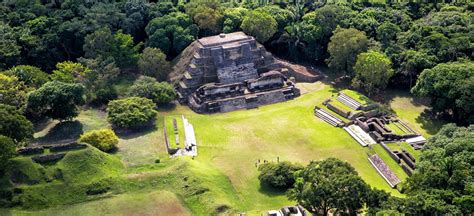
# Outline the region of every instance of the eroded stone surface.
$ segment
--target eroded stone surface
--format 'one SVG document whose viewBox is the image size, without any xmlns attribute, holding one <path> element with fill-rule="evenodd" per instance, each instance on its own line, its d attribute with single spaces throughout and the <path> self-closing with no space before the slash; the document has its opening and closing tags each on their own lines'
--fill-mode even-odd
<svg viewBox="0 0 474 216">
<path fill-rule="evenodd" d="M 177 88 L 180 102 L 187 104 L 195 111 L 200 113 L 225 112 L 241 109 L 255 108 L 261 105 L 280 102 L 299 96 L 299 91 L 292 82 L 284 75 L 288 70 L 274 59 L 272 55 L 264 49 L 262 45 L 258 44 L 254 38 L 246 35 L 242 32 L 233 32 L 235 33 L 225 34 L 202 38 L 197 41 L 197 48 L 189 65 L 185 73 L 177 84 Z"/>
</svg>

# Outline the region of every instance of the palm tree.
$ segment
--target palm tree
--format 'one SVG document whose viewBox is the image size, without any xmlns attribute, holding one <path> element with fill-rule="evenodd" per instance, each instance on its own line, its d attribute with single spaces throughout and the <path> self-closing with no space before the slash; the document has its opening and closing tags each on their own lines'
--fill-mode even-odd
<svg viewBox="0 0 474 216">
<path fill-rule="evenodd" d="M 287 58 L 288 57 L 295 60 L 296 62 L 298 59 L 298 51 L 304 49 L 305 45 L 302 39 L 303 31 L 301 24 L 301 23 L 294 22 L 283 29 L 285 30 L 278 40 L 277 43 L 281 44 L 285 44 L 288 50 L 287 54 Z"/>
</svg>

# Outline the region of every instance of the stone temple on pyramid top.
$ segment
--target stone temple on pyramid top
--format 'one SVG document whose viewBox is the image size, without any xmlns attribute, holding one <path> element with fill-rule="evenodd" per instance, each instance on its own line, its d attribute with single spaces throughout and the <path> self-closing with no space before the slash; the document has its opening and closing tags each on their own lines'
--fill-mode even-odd
<svg viewBox="0 0 474 216">
<path fill-rule="evenodd" d="M 178 74 L 174 79 L 180 103 L 186 104 L 197 113 L 227 112 L 240 109 L 256 108 L 262 105 L 280 102 L 292 99 L 300 95 L 300 91 L 296 87 L 294 82 L 288 78 L 288 69 L 278 63 L 270 53 L 252 37 L 242 32 L 231 33 L 201 38 L 191 44 L 183 53 L 176 65 L 173 73 Z M 181 71 L 175 72 L 177 67 L 181 67 Z"/>
</svg>

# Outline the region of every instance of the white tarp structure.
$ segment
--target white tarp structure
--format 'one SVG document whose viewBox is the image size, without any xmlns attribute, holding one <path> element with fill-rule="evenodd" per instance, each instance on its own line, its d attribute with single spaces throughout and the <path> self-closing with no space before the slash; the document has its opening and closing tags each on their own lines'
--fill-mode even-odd
<svg viewBox="0 0 474 216">
<path fill-rule="evenodd" d="M 193 126 L 189 122 L 183 115 L 182 118 L 182 119 L 184 127 L 185 147 L 184 152 L 182 152 L 182 153 L 186 152 L 185 155 L 197 156 L 197 151 L 196 140 Z"/>
<path fill-rule="evenodd" d="M 416 136 L 418 137 L 414 137 L 412 138 L 406 139 L 406 142 L 413 145 L 414 144 L 422 144 L 426 143 L 426 139 L 422 136 Z"/>
<path fill-rule="evenodd" d="M 353 124 L 343 128 L 361 145 L 365 147 L 365 146 L 369 145 L 376 144 L 376 141 L 372 139 L 372 137 L 358 126 L 354 124 Z"/>
</svg>

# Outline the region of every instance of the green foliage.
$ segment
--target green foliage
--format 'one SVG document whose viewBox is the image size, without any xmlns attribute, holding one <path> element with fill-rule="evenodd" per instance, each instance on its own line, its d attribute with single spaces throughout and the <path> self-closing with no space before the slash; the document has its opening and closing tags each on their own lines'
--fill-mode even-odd
<svg viewBox="0 0 474 216">
<path fill-rule="evenodd" d="M 239 7 L 237 8 L 228 8 L 224 10 L 223 19 L 223 32 L 225 33 L 229 33 L 241 30 L 240 26 L 244 18 L 249 11 L 248 9 Z"/>
<path fill-rule="evenodd" d="M 27 112 L 35 116 L 44 116 L 61 120 L 70 120 L 78 115 L 79 112 L 78 107 L 85 102 L 83 97 L 84 93 L 84 89 L 81 85 L 77 84 L 65 83 L 57 81 L 53 81 L 45 84 L 40 88 L 34 91 L 29 94 L 26 108 Z"/>
<path fill-rule="evenodd" d="M 4 172 L 9 165 L 10 163 L 10 159 L 13 158 L 16 153 L 16 146 L 11 138 L 1 135 L 0 136 L 0 172 L 3 176 L 4 174 Z"/>
<path fill-rule="evenodd" d="M 356 29 L 350 28 L 349 29 L 337 28 L 332 36 L 328 45 L 328 51 L 330 55 L 329 59 L 327 59 L 328 65 L 329 67 L 334 69 L 343 71 L 347 74 L 352 75 L 354 65 L 356 61 L 356 57 L 361 53 L 366 51 L 368 48 L 368 40 L 364 32 L 362 32 Z"/>
<path fill-rule="evenodd" d="M 301 24 L 302 24 L 302 37 L 305 42 L 306 46 L 304 50 L 304 53 L 314 60 L 319 61 L 323 60 L 327 58 L 327 46 L 331 36 L 338 25 L 343 26 L 343 22 L 349 14 L 350 10 L 345 7 L 337 5 L 325 5 L 325 6 L 314 11 L 308 13 L 303 16 Z"/>
<path fill-rule="evenodd" d="M 397 36 L 401 30 L 399 26 L 393 23 L 389 22 L 385 22 L 377 28 L 377 37 L 378 41 L 380 41 L 384 47 L 388 47 L 390 43 L 393 43 L 396 39 Z"/>
<path fill-rule="evenodd" d="M 294 175 L 295 172 L 304 168 L 300 165 L 296 164 L 286 161 L 278 163 L 265 163 L 259 166 L 260 173 L 258 177 L 262 185 L 263 184 L 269 185 L 276 188 L 280 188 L 287 189 L 293 186 L 295 182 Z"/>
<path fill-rule="evenodd" d="M 159 48 L 161 50 L 169 57 L 173 57 L 177 55 L 192 42 L 197 38 L 198 33 L 198 29 L 197 25 L 193 24 L 192 20 L 187 14 L 176 12 L 160 17 L 158 17 L 150 21 L 145 30 L 149 38 L 147 45 L 151 47 Z"/>
<path fill-rule="evenodd" d="M 437 57 L 432 55 L 427 54 L 426 52 L 411 50 L 407 50 L 402 53 L 401 54 L 401 63 L 399 69 L 399 71 L 405 75 L 409 76 L 410 80 L 410 88 L 412 85 L 412 79 L 413 77 L 418 75 L 419 73 L 425 69 L 435 66 L 435 62 L 437 62 Z"/>
<path fill-rule="evenodd" d="M 143 75 L 153 77 L 157 79 L 162 81 L 166 80 L 169 73 L 171 69 L 171 64 L 166 60 L 166 56 L 160 49 L 148 47 L 143 50 L 138 61 L 138 66 Z"/>
<path fill-rule="evenodd" d="M 18 78 L 13 76 L 8 76 L 4 74 L 0 73 L 0 103 L 17 107 L 18 109 L 22 109 L 26 103 L 26 101 L 27 93 L 32 89 L 25 86 L 23 82 L 18 80 Z"/>
<path fill-rule="evenodd" d="M 21 112 L 15 107 L 3 104 L 0 104 L 0 134 L 11 138 L 17 143 L 26 141 L 32 138 L 34 132 L 33 128 L 33 124 L 23 116 Z"/>
<path fill-rule="evenodd" d="M 115 149 L 119 141 L 118 137 L 116 135 L 113 130 L 109 129 L 97 129 L 99 130 L 95 130 L 89 131 L 81 135 L 79 142 L 84 142 L 89 144 L 97 148 L 102 151 L 107 152 L 109 152 Z"/>
<path fill-rule="evenodd" d="M 352 85 L 357 88 L 363 88 L 367 92 L 369 96 L 373 93 L 385 88 L 394 73 L 393 69 L 391 67 L 391 62 L 389 58 L 382 53 L 372 50 L 367 51 L 369 52 L 362 53 L 357 56 L 357 61 L 354 67 L 355 76 L 352 81 Z"/>
<path fill-rule="evenodd" d="M 151 100 L 146 98 L 138 97 L 129 97 L 127 98 L 110 101 L 107 108 L 109 122 L 115 127 L 129 129 L 138 129 L 145 126 L 149 125 L 153 123 L 157 114 L 155 110 L 156 104 Z"/>
<path fill-rule="evenodd" d="M 340 212 L 349 212 L 349 214 L 355 214 L 363 207 L 365 198 L 369 188 L 367 184 L 360 178 L 355 170 L 349 163 L 333 158 L 329 158 L 322 161 L 311 161 L 309 165 L 295 174 L 296 181 L 293 188 L 288 191 L 289 198 L 296 201 L 312 213 L 322 212 L 325 216 L 329 210 L 334 209 Z"/>
<path fill-rule="evenodd" d="M 116 65 L 114 59 L 111 57 L 105 59 L 100 57 L 93 59 L 80 58 L 77 60 L 89 70 L 84 78 L 83 83 L 87 89 L 88 99 L 95 102 L 102 101 L 107 98 L 111 99 L 113 94 L 114 89 L 110 86 L 113 81 L 118 77 L 120 73 L 120 69 Z"/>
<path fill-rule="evenodd" d="M 447 124 L 434 136 L 428 140 L 420 156 L 420 160 L 417 164 L 417 171 L 414 175 L 408 182 L 409 191 L 437 189 L 444 190 L 451 190 L 460 195 L 469 193 L 469 188 L 474 181 L 471 177 L 474 175 L 474 165 L 471 159 L 474 152 L 474 144 L 472 141 L 474 138 L 474 126 L 464 127 L 457 127 L 453 124 Z"/>
<path fill-rule="evenodd" d="M 141 46 L 141 42 L 135 46 L 132 35 L 124 34 L 121 30 L 112 35 L 111 29 L 106 28 L 102 28 L 90 34 L 85 37 L 85 43 L 83 48 L 85 53 L 85 58 L 96 58 L 101 57 L 105 59 L 112 57 L 120 68 L 132 67 L 136 65 L 139 57 L 139 53 L 138 52 Z"/>
<path fill-rule="evenodd" d="M 439 64 L 431 69 L 425 69 L 420 75 L 416 84 L 412 89 L 413 93 L 420 96 L 428 96 L 432 98 L 431 104 L 434 112 L 445 113 L 460 122 L 473 123 L 474 119 L 473 115 L 474 111 L 474 96 L 472 93 L 472 89 L 474 89 L 474 64 L 471 60 L 464 62 L 458 62 Z"/>
<path fill-rule="evenodd" d="M 51 75 L 51 79 L 57 81 L 68 83 L 73 83 L 78 82 L 83 83 L 90 72 L 90 69 L 89 69 L 82 65 L 82 64 L 69 61 L 64 61 L 66 62 L 61 62 L 56 64 L 56 70 L 53 70 L 53 74 Z"/>
<path fill-rule="evenodd" d="M 128 92 L 128 96 L 144 97 L 145 98 L 151 99 L 154 103 L 159 104 L 165 104 L 170 102 L 176 98 L 176 94 L 174 89 L 172 85 L 166 82 L 157 82 L 153 77 L 142 76 L 134 82 L 134 84 L 130 87 Z"/>
<path fill-rule="evenodd" d="M 241 26 L 242 30 L 246 33 L 250 35 L 255 37 L 258 42 L 263 43 L 269 40 L 277 31 L 277 23 L 275 19 L 267 13 L 263 12 L 252 11 L 247 14 L 243 20 Z"/>
<path fill-rule="evenodd" d="M 35 88 L 39 88 L 41 86 L 45 83 L 49 81 L 49 75 L 41 70 L 41 69 L 33 66 L 27 65 L 20 65 L 13 67 L 8 70 L 4 72 L 7 76 L 8 75 L 17 77 L 20 81 L 24 82 L 27 86 Z"/>
<path fill-rule="evenodd" d="M 276 21 L 278 26 L 277 27 L 278 31 L 283 31 L 284 28 L 294 21 L 294 14 L 290 11 L 286 9 L 280 8 L 279 6 L 273 5 L 272 6 L 268 6 L 260 7 L 254 10 L 256 12 L 269 14 Z"/>
<path fill-rule="evenodd" d="M 223 21 L 223 10 L 217 2 L 210 1 L 208 2 L 191 2 L 185 5 L 185 9 L 187 14 L 191 17 L 198 26 L 200 31 L 200 35 L 206 36 L 218 34 L 222 31 Z"/>
</svg>

